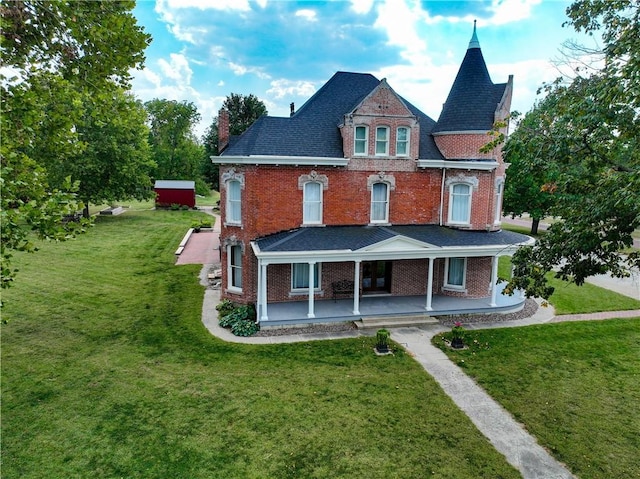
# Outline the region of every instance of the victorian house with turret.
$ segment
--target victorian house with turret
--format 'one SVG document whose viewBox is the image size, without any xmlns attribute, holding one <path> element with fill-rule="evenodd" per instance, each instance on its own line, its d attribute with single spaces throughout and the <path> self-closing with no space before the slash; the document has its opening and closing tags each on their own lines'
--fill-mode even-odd
<svg viewBox="0 0 640 479">
<path fill-rule="evenodd" d="M 481 153 L 495 122 L 507 120 L 512 96 L 512 77 L 505 83 L 494 84 L 489 75 L 474 28 L 472 39 L 437 122 L 432 119 L 398 94 L 387 81 L 365 73 L 336 72 L 304 105 L 288 117 L 261 117 L 239 137 L 229 137 L 228 114 L 222 109 L 219 119 L 220 156 L 211 159 L 220 165 L 222 298 L 256 305 L 258 321 L 264 326 L 298 323 L 356 320 L 363 316 L 432 315 L 516 309 L 525 301 L 521 296 L 505 296 L 497 276 L 499 256 L 512 254 L 520 246 L 533 241 L 529 237 L 501 229 L 501 205 L 506 168 L 499 148 Z"/>
</svg>

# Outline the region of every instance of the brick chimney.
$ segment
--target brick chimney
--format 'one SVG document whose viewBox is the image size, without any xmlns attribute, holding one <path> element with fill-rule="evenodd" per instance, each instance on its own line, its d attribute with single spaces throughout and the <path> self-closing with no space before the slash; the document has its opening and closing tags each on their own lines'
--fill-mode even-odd
<svg viewBox="0 0 640 479">
<path fill-rule="evenodd" d="M 229 143 L 230 134 L 229 129 L 229 112 L 223 108 L 219 110 L 218 123 L 218 152 L 220 153 Z"/>
</svg>

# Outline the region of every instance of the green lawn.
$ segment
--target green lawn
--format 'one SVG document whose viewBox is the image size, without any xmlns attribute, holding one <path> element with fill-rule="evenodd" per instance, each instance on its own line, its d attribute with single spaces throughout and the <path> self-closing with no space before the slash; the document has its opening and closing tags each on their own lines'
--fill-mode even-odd
<svg viewBox="0 0 640 479">
<path fill-rule="evenodd" d="M 640 301 L 618 293 L 587 283 L 580 286 L 554 278 L 553 273 L 549 273 L 547 277 L 549 284 L 555 288 L 554 292 L 548 301 L 554 307 L 557 315 L 587 313 L 607 311 L 640 310 Z M 509 278 L 511 274 L 511 268 L 510 257 L 502 256 L 499 260 L 499 278 Z"/>
<path fill-rule="evenodd" d="M 458 364 L 535 435 L 541 444 L 582 479 L 639 478 L 640 472 L 640 318 L 630 320 L 615 320 L 569 323 L 558 323 L 520 328 L 509 328 L 467 332 L 468 350 L 454 351 L 444 347 L 440 337 L 434 338 L 434 344 L 438 345 Z"/>
<path fill-rule="evenodd" d="M 53 478 L 339 478 L 510 478 L 521 477 L 492 447 L 412 358 L 398 350 L 394 356 L 377 357 L 372 353 L 374 338 L 281 345 L 257 346 L 227 344 L 211 336 L 200 323 L 203 289 L 198 283 L 199 265 L 174 266 L 174 251 L 193 219 L 205 214 L 193 211 L 154 211 L 142 207 L 115 217 L 99 217 L 87 234 L 67 243 L 44 243 L 36 254 L 15 254 L 15 265 L 20 268 L 14 288 L 3 292 L 2 358 L 2 478 Z"/>
</svg>

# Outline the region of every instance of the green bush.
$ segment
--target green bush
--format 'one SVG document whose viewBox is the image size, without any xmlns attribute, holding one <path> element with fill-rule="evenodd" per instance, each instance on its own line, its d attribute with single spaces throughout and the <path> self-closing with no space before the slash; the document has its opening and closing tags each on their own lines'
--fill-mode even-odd
<svg viewBox="0 0 640 479">
<path fill-rule="evenodd" d="M 259 329 L 259 325 L 253 321 L 247 320 L 238 320 L 231 325 L 231 330 L 234 335 L 239 336 L 250 336 L 256 333 Z"/>
<path fill-rule="evenodd" d="M 219 312 L 219 324 L 221 327 L 230 328 L 233 334 L 239 336 L 249 336 L 254 334 L 259 330 L 259 326 L 255 323 L 256 315 L 255 308 L 251 305 L 235 306 L 230 300 L 224 300 L 215 307 Z"/>
<path fill-rule="evenodd" d="M 218 317 L 221 318 L 226 316 L 234 310 L 235 306 L 233 302 L 227 299 L 223 299 L 216 307 L 217 312 L 218 310 Z"/>
</svg>

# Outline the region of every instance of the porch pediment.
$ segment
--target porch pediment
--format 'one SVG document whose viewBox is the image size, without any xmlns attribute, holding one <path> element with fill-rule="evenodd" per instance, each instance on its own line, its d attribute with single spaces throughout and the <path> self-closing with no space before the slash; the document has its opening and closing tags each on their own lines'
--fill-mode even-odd
<svg viewBox="0 0 640 479">
<path fill-rule="evenodd" d="M 399 235 L 362 248 L 356 251 L 363 252 L 385 252 L 410 251 L 434 249 L 439 247 L 434 245 L 413 239 L 405 236 Z"/>
</svg>

